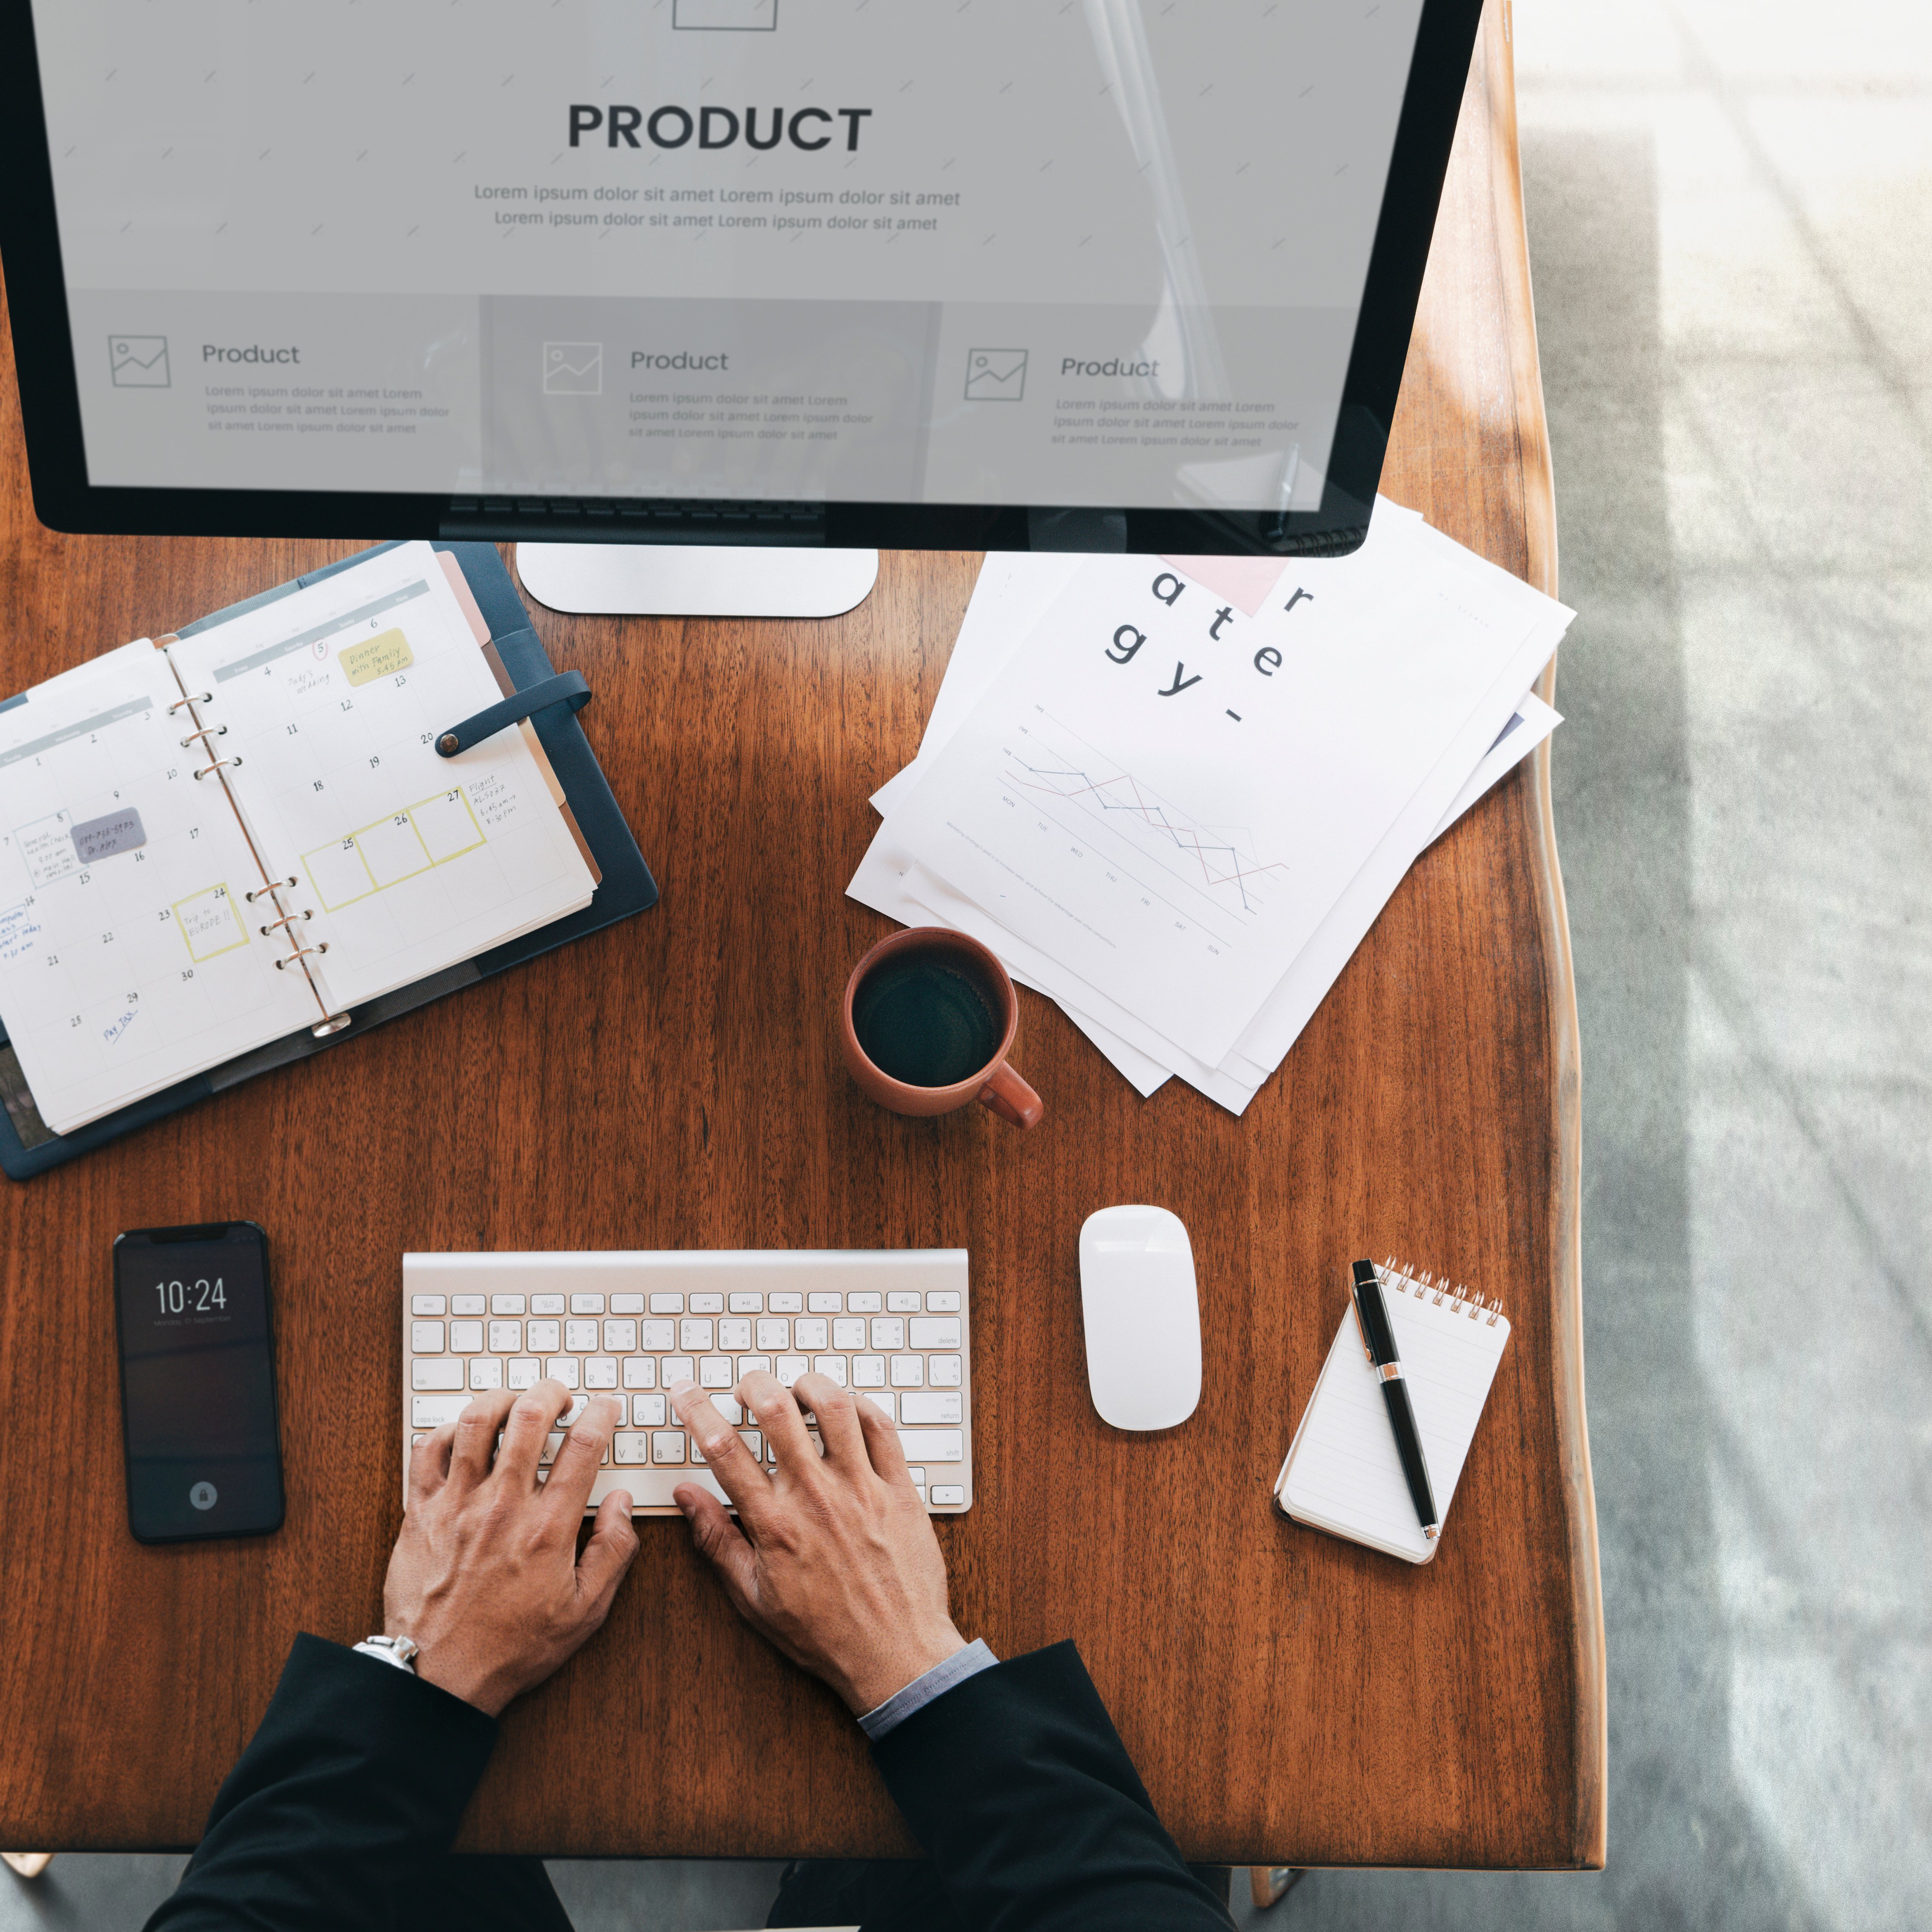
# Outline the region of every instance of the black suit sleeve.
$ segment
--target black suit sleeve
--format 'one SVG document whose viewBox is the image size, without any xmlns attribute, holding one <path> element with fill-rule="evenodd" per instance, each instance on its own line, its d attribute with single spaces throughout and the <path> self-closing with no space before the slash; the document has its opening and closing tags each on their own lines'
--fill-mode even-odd
<svg viewBox="0 0 1932 1932">
<path fill-rule="evenodd" d="M 1228 1932 L 1228 1915 L 1193 1876 L 1161 1823 L 1072 1643 L 1064 1642 L 974 1674 L 915 1713 L 874 1746 L 874 1755 L 893 1797 L 924 1847 L 960 1918 L 976 1932 Z"/>
<path fill-rule="evenodd" d="M 217 1796 L 204 1837 L 176 1892 L 148 1920 L 148 1932 L 327 1932 L 392 1926 L 399 1898 L 430 1862 L 446 1852 L 495 1742 L 496 1721 L 450 1694 L 374 1658 L 304 1634 L 298 1637 L 262 1724 Z"/>
</svg>

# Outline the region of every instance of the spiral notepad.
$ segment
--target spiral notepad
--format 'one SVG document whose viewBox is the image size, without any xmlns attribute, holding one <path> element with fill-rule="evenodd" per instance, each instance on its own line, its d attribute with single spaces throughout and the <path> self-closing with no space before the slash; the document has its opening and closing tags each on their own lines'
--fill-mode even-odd
<svg viewBox="0 0 1932 1932">
<path fill-rule="evenodd" d="M 1442 1542 L 1424 1538 L 1405 1480 L 1385 1408 L 1351 1308 L 1346 1312 L 1275 1484 L 1276 1507 L 1293 1520 L 1418 1564 L 1430 1562 Z M 1445 1536 L 1454 1497 L 1510 1329 L 1498 1302 L 1389 1261 L 1378 1267 Z"/>
</svg>

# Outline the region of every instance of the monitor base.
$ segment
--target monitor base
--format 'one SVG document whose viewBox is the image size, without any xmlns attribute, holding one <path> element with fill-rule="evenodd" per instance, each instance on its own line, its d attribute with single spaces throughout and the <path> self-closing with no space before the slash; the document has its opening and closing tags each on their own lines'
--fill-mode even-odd
<svg viewBox="0 0 1932 1932">
<path fill-rule="evenodd" d="M 515 570 L 529 594 L 551 609 L 572 614 L 712 617 L 826 618 L 849 611 L 869 595 L 878 577 L 877 550 L 645 544 L 520 542 L 515 547 Z"/>
</svg>

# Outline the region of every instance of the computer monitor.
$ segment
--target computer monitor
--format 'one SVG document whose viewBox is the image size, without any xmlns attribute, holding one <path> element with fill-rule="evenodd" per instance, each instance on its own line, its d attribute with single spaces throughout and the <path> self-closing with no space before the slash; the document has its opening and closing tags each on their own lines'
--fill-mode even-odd
<svg viewBox="0 0 1932 1932">
<path fill-rule="evenodd" d="M 0 0 L 8 74 L 0 233 L 37 511 L 57 529 L 128 532 L 424 536 L 832 550 L 866 545 L 1280 554 L 1344 550 L 1360 541 L 1374 496 L 1480 10 L 1474 0 Z"/>
</svg>

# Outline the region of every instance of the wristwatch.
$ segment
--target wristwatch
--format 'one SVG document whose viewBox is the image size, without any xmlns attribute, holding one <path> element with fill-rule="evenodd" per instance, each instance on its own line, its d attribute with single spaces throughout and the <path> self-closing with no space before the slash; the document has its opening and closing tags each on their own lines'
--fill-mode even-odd
<svg viewBox="0 0 1932 1932">
<path fill-rule="evenodd" d="M 352 1647 L 356 1652 L 374 1657 L 412 1675 L 416 1675 L 413 1660 L 419 1653 L 419 1646 L 407 1636 L 374 1635 Z"/>
</svg>

